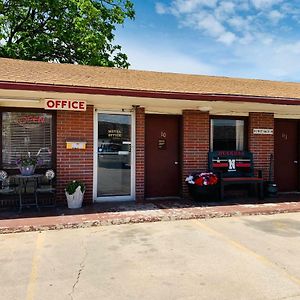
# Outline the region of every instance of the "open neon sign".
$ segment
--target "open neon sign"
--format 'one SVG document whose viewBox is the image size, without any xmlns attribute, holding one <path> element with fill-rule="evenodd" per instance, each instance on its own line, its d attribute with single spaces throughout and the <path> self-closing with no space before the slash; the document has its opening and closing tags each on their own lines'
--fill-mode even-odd
<svg viewBox="0 0 300 300">
<path fill-rule="evenodd" d="M 45 122 L 45 118 L 44 116 L 32 115 L 25 115 L 27 116 L 23 116 L 18 119 L 17 118 L 17 123 L 22 126 L 29 125 L 40 124 L 44 124 Z"/>
</svg>

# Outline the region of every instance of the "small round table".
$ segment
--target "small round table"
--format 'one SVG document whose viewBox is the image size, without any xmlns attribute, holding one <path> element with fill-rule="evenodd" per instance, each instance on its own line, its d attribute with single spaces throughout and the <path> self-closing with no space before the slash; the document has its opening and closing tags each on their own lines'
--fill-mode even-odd
<svg viewBox="0 0 300 300">
<path fill-rule="evenodd" d="M 26 193 L 27 192 L 26 188 L 29 181 L 34 181 L 34 192 L 33 190 L 34 194 L 38 184 L 38 179 L 45 176 L 43 174 L 23 175 L 19 174 L 21 175 L 15 175 L 11 177 L 15 178 L 19 183 L 19 213 L 21 212 L 24 205 L 23 204 L 23 199 L 22 195 Z M 36 207 L 39 211 L 39 207 L 36 199 L 35 198 L 35 203 L 30 203 L 25 205 L 28 206 L 36 206 Z M 24 189 L 24 193 L 23 191 Z"/>
</svg>

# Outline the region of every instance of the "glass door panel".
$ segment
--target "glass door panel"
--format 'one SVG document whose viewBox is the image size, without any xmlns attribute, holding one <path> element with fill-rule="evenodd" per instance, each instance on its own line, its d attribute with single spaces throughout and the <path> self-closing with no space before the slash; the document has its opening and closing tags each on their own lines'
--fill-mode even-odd
<svg viewBox="0 0 300 300">
<path fill-rule="evenodd" d="M 98 161 L 97 170 L 98 174 L 97 191 L 97 197 L 114 196 L 131 196 L 131 115 L 111 114 L 100 113 L 98 116 Z"/>
</svg>

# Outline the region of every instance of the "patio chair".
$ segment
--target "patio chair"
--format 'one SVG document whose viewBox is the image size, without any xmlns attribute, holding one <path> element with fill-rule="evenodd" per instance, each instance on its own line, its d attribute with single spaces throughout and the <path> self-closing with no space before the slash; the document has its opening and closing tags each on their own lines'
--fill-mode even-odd
<svg viewBox="0 0 300 300">
<path fill-rule="evenodd" d="M 16 191 L 17 185 L 13 183 L 10 183 L 8 175 L 6 171 L 2 170 L 0 172 L 0 196 L 7 196 L 16 195 L 17 193 Z M 6 201 L 8 200 L 6 199 L 2 199 Z"/>
<path fill-rule="evenodd" d="M 46 171 L 44 176 L 37 182 L 37 186 L 35 190 L 35 195 L 36 203 L 38 203 L 39 199 L 40 196 L 44 195 L 48 195 L 49 197 L 48 199 L 52 200 L 52 204 L 48 205 L 42 205 L 45 207 L 55 207 L 56 205 L 56 187 L 55 189 L 54 184 L 55 172 L 51 169 L 50 169 Z"/>
</svg>

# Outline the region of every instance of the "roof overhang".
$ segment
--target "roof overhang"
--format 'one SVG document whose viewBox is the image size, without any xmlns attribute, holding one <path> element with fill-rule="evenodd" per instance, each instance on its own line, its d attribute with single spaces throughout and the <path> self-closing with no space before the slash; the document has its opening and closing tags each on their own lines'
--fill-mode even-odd
<svg viewBox="0 0 300 300">
<path fill-rule="evenodd" d="M 82 94 L 115 96 L 136 97 L 144 98 L 161 99 L 187 100 L 198 101 L 212 101 L 245 102 L 285 105 L 300 105 L 300 99 L 277 97 L 279 98 L 261 96 L 241 95 L 215 94 L 207 94 L 183 92 L 159 91 L 141 90 L 125 89 L 103 88 L 88 87 L 78 86 L 56 85 L 37 83 L 6 82 L 5 82 L 3 80 L 0 84 L 0 89 L 11 90 L 38 91 Z"/>
</svg>

